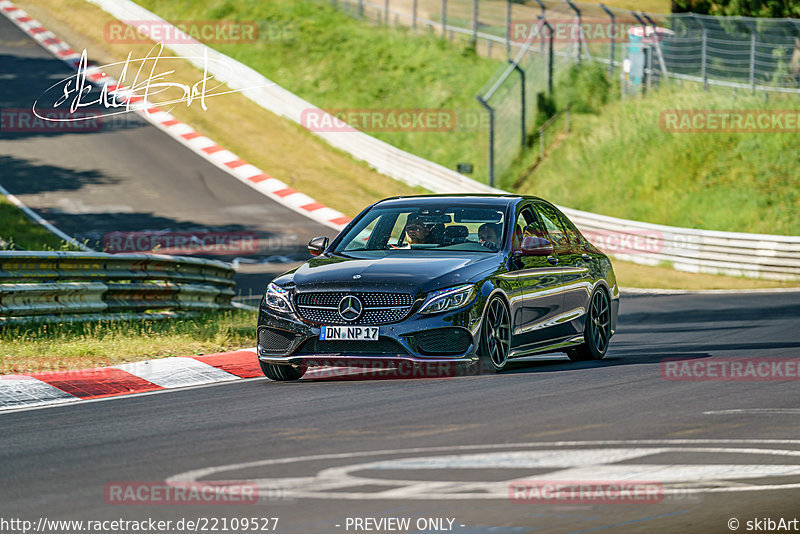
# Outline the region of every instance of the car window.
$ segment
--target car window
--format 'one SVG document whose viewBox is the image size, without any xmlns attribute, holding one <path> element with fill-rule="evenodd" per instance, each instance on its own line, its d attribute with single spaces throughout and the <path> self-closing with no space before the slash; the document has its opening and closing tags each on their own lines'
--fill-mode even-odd
<svg viewBox="0 0 800 534">
<path fill-rule="evenodd" d="M 348 251 L 363 249 L 367 248 L 368 243 L 374 232 L 380 218 L 375 218 L 372 222 L 362 229 L 355 237 L 344 249 Z"/>
<path fill-rule="evenodd" d="M 571 245 L 580 247 L 584 245 L 585 240 L 580 232 L 568 218 L 564 214 L 557 210 L 554 210 L 562 227 L 565 228 L 568 239 Z"/>
<path fill-rule="evenodd" d="M 335 252 L 412 250 L 421 252 L 451 250 L 488 253 L 497 252 L 502 246 L 502 240 L 505 235 L 505 207 L 496 203 L 460 205 L 450 202 L 439 204 L 426 203 L 418 205 L 407 203 L 374 207 L 353 225 L 337 242 Z M 525 218 L 525 223 L 534 218 L 530 211 Z"/>
<path fill-rule="evenodd" d="M 536 209 L 539 219 L 549 235 L 550 240 L 558 247 L 568 247 L 571 243 L 567 232 L 561 223 L 557 214 L 554 209 L 547 205 L 543 204 L 537 204 Z"/>
<path fill-rule="evenodd" d="M 512 250 L 516 251 L 520 250 L 522 239 L 525 235 L 525 231 L 535 220 L 532 210 L 529 206 L 524 206 L 521 210 L 517 218 L 514 228 Z"/>
</svg>

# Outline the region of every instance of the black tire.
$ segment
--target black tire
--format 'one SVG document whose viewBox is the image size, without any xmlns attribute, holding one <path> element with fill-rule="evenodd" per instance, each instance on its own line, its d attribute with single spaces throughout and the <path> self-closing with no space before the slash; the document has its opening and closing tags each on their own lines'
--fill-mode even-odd
<svg viewBox="0 0 800 534">
<path fill-rule="evenodd" d="M 308 367 L 282 364 L 273 364 L 259 361 L 260 366 L 265 376 L 274 381 L 295 381 L 300 379 L 305 373 Z"/>
<path fill-rule="evenodd" d="M 482 368 L 498 373 L 504 369 L 508 361 L 511 343 L 510 313 L 504 300 L 498 295 L 489 300 L 485 309 L 482 323 L 479 353 Z"/>
<path fill-rule="evenodd" d="M 591 297 L 584 331 L 584 343 L 567 352 L 570 360 L 577 361 L 600 360 L 607 354 L 611 332 L 611 309 L 608 295 L 603 288 L 598 288 Z"/>
</svg>

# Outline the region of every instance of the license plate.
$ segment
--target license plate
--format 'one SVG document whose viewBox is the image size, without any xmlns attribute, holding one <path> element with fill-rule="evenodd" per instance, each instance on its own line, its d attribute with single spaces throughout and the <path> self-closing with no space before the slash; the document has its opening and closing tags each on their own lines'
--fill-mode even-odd
<svg viewBox="0 0 800 534">
<path fill-rule="evenodd" d="M 379 337 L 379 327 L 371 326 L 321 326 L 320 340 L 377 341 Z"/>
</svg>

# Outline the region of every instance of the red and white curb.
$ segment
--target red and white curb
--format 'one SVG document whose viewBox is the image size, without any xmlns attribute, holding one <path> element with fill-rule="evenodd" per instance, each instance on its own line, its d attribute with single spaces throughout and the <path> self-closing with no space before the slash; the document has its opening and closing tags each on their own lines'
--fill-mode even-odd
<svg viewBox="0 0 800 534">
<path fill-rule="evenodd" d="M 183 388 L 264 376 L 259 365 L 255 348 L 191 357 L 171 357 L 90 369 L 42 372 L 29 374 L 0 376 L 0 411 L 64 404 L 80 401 Z M 310 369 L 302 378 L 311 380 L 365 377 L 377 372 L 369 369 L 320 367 Z"/>
<path fill-rule="evenodd" d="M 110 93 L 123 102 L 129 102 L 133 111 L 209 162 L 278 203 L 336 230 L 341 230 L 351 219 L 340 212 L 324 205 L 305 194 L 291 188 L 287 184 L 240 158 L 232 152 L 225 149 L 170 114 L 139 96 L 131 96 L 131 91 L 125 87 L 120 87 L 117 81 L 90 62 L 87 71 L 87 78 L 97 85 L 106 85 Z M 19 28 L 76 71 L 79 67 L 81 55 L 9 0 L 0 0 L 0 11 Z"/>
</svg>

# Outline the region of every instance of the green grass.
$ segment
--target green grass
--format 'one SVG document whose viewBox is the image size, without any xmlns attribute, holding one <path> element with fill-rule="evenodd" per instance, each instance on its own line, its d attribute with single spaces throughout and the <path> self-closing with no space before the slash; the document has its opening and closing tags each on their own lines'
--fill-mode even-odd
<svg viewBox="0 0 800 534">
<path fill-rule="evenodd" d="M 406 28 L 383 27 L 360 21 L 332 8 L 328 2 L 281 0 L 258 2 L 243 0 L 198 0 L 190 3 L 164 0 L 141 0 L 140 4 L 168 20 L 198 20 L 221 19 L 245 21 L 255 20 L 261 24 L 260 39 L 254 44 L 208 44 L 216 49 L 244 63 L 295 94 L 324 109 L 429 109 L 454 111 L 457 115 L 485 113 L 474 98 L 484 84 L 495 72 L 502 62 L 479 57 L 469 44 L 445 41 L 439 37 L 425 33 L 413 34 Z M 455 131 L 368 132 L 378 138 L 454 170 L 460 161 L 475 164 L 475 176 L 486 175 L 484 133 L 460 127 Z"/>
<path fill-rule="evenodd" d="M 34 222 L 7 199 L 0 195 L 0 250 L 12 250 L 16 248 L 28 250 L 73 250 L 73 247 L 56 236 L 40 225 Z"/>
<path fill-rule="evenodd" d="M 88 368 L 163 357 L 200 355 L 255 346 L 256 312 L 236 310 L 227 312 L 207 313 L 195 318 L 145 321 L 70 323 L 35 326 L 6 326 L 0 330 L 0 374 L 7 374 Z"/>
<path fill-rule="evenodd" d="M 566 206 L 624 218 L 684 227 L 757 233 L 800 235 L 800 177 L 800 136 L 795 133 L 671 133 L 661 129 L 660 120 L 663 111 L 693 109 L 797 109 L 796 97 L 771 96 L 767 103 L 763 97 L 717 89 L 705 92 L 691 84 L 683 88 L 665 87 L 647 97 L 607 104 L 599 114 L 573 114 L 571 134 L 557 143 L 547 157 L 518 189 L 521 193 L 534 194 Z M 515 170 L 520 171 L 524 161 Z"/>
</svg>

